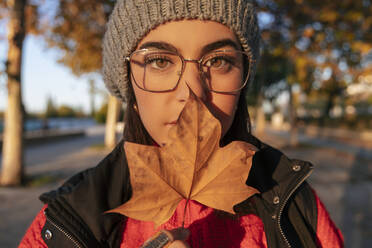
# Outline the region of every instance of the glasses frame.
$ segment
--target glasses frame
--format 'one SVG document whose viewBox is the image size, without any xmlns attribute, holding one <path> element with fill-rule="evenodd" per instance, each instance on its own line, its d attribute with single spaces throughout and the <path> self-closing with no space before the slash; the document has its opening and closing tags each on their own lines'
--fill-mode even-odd
<svg viewBox="0 0 372 248">
<path fill-rule="evenodd" d="M 252 59 L 252 54 L 247 52 L 234 49 L 225 49 L 221 50 L 216 50 L 210 53 L 205 54 L 199 59 L 187 59 L 182 56 L 183 55 L 176 52 L 164 50 L 163 52 L 168 53 L 172 55 L 176 55 L 181 58 L 182 64 L 181 72 L 179 74 L 179 78 L 175 86 L 171 89 L 159 91 L 160 90 L 149 90 L 142 87 L 137 83 L 132 71 L 130 70 L 131 75 L 136 85 L 141 89 L 148 92 L 158 93 L 174 91 L 177 87 L 180 81 L 185 70 L 186 64 L 187 62 L 196 63 L 198 64 L 198 70 L 201 77 L 205 72 L 202 69 L 202 62 L 205 57 L 211 54 L 221 52 L 227 52 L 231 51 L 238 52 L 244 54 L 248 57 L 248 67 L 247 76 L 244 82 L 240 88 L 236 90 L 232 91 L 219 91 L 211 89 L 209 85 L 205 83 L 209 91 L 217 93 L 235 93 L 239 91 L 245 87 L 250 78 L 251 74 L 251 70 L 252 64 L 255 60 Z M 129 55 L 125 57 L 125 61 L 127 61 L 130 69 L 131 60 L 133 56 L 138 53 L 149 51 L 158 51 L 162 49 L 149 49 L 145 48 L 145 49 L 136 50 Z"/>
</svg>

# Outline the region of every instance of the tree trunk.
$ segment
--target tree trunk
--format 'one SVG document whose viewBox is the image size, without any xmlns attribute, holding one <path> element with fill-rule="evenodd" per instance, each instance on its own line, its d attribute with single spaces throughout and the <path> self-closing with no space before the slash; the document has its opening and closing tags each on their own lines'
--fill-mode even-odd
<svg viewBox="0 0 372 248">
<path fill-rule="evenodd" d="M 111 149 L 112 148 L 116 145 L 116 124 L 118 120 L 119 114 L 120 113 L 121 101 L 116 98 L 117 97 L 111 96 L 109 98 L 107 114 L 106 120 L 105 137 L 105 145 L 106 147 Z"/>
<path fill-rule="evenodd" d="M 263 96 L 261 92 L 259 96 L 258 96 L 256 113 L 255 120 L 256 124 L 255 122 L 256 129 L 255 127 L 256 135 L 259 136 L 264 134 L 265 128 L 266 123 L 264 110 L 263 107 Z"/>
<path fill-rule="evenodd" d="M 328 119 L 329 120 L 330 118 L 330 114 L 333 107 L 334 107 L 335 99 L 337 97 L 337 93 L 336 91 L 332 91 L 328 93 L 326 105 L 322 115 L 319 122 L 319 126 L 324 127 Z"/>
<path fill-rule="evenodd" d="M 259 136 L 263 135 L 265 131 L 266 122 L 265 113 L 263 107 L 264 97 L 265 99 L 264 92 L 264 86 L 266 82 L 266 68 L 264 65 L 261 69 L 261 74 L 259 78 L 259 87 L 257 101 L 256 109 L 255 122 L 255 127 L 256 135 Z M 262 64 L 265 65 L 265 56 L 262 56 L 261 61 Z M 262 52 L 265 53 L 265 52 L 266 51 Z"/>
<path fill-rule="evenodd" d="M 8 4 L 10 11 L 10 18 L 8 28 L 8 57 L 6 69 L 8 80 L 7 84 L 8 94 L 8 102 L 5 117 L 4 125 L 3 148 L 2 171 L 0 178 L 0 184 L 4 186 L 10 186 L 19 185 L 22 183 L 23 175 L 23 111 L 22 104 L 21 81 L 22 48 L 25 35 L 25 10 L 26 0 L 9 0 Z"/>
<path fill-rule="evenodd" d="M 94 117 L 95 115 L 95 97 L 96 91 L 95 86 L 95 82 L 92 78 L 90 81 L 89 79 L 89 88 L 90 86 L 89 91 L 90 97 L 91 113 L 91 117 Z"/>
<path fill-rule="evenodd" d="M 297 107 L 297 103 L 295 99 L 293 90 L 292 89 L 292 85 L 289 85 L 289 112 L 290 132 L 289 147 L 294 147 L 298 146 L 299 142 L 298 139 L 298 135 L 297 116 L 296 111 Z"/>
<path fill-rule="evenodd" d="M 330 119 L 331 110 L 332 110 L 335 104 L 336 99 L 340 94 L 341 96 L 342 88 L 338 85 L 338 81 L 336 79 L 332 78 L 331 77 L 329 84 L 327 91 L 326 90 L 327 96 L 327 101 L 321 117 L 320 116 L 319 123 L 318 123 L 320 127 L 324 127 L 326 124 Z"/>
</svg>

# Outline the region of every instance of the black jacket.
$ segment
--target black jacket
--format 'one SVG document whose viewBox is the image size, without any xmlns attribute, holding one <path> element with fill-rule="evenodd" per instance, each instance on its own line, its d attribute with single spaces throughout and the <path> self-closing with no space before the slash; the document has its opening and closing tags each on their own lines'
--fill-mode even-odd
<svg viewBox="0 0 372 248">
<path fill-rule="evenodd" d="M 125 217 L 119 214 L 104 212 L 120 206 L 131 198 L 131 188 L 129 178 L 129 173 L 122 140 L 114 150 L 95 167 L 79 173 L 71 178 L 58 189 L 41 195 L 39 199 L 48 204 L 45 213 L 47 220 L 42 230 L 42 238 L 49 247 L 120 247 Z M 312 171 L 312 167 L 309 163 L 297 160 L 290 160 L 279 151 L 262 143 L 255 139 L 254 145 L 260 149 L 254 156 L 252 168 L 246 183 L 262 192 L 233 207 L 235 212 L 240 215 L 255 213 L 262 219 L 269 247 L 316 247 L 316 237 L 317 213 L 315 197 L 309 186 L 305 181 Z"/>
</svg>

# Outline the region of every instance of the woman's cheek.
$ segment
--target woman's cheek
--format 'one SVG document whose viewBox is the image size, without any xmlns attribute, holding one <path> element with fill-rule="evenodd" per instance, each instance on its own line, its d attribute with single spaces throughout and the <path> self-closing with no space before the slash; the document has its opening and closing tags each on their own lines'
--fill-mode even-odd
<svg viewBox="0 0 372 248">
<path fill-rule="evenodd" d="M 237 107 L 238 102 L 240 94 L 239 93 L 237 94 L 231 95 L 227 95 L 215 94 L 212 99 L 213 99 L 209 109 L 216 118 L 220 121 L 222 128 L 222 137 L 227 132 L 231 125 L 233 121 Z"/>
<path fill-rule="evenodd" d="M 165 117 L 163 116 L 165 112 L 161 110 L 166 108 L 163 106 L 159 106 L 159 99 L 153 99 L 153 101 L 147 97 L 142 98 L 138 97 L 137 101 L 139 112 L 140 117 L 145 128 L 154 141 L 158 144 L 161 145 L 167 141 L 168 133 L 169 128 L 165 125 L 163 120 Z"/>
</svg>

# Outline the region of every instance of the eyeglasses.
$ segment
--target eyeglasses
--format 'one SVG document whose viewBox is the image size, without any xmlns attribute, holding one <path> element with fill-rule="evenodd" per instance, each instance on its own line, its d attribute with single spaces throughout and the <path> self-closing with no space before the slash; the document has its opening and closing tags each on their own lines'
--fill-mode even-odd
<svg viewBox="0 0 372 248">
<path fill-rule="evenodd" d="M 208 88 L 211 91 L 219 93 L 233 93 L 242 89 L 247 83 L 249 79 L 252 60 L 251 55 L 245 52 L 236 50 L 220 50 L 214 51 L 205 55 L 198 60 L 186 59 L 180 54 L 166 50 L 150 49 L 142 49 L 134 52 L 128 57 L 124 58 L 129 61 L 132 77 L 136 85 L 143 90 L 151 92 L 166 92 L 174 90 L 177 86 L 185 69 L 186 62 L 197 63 L 201 80 Z"/>
</svg>

